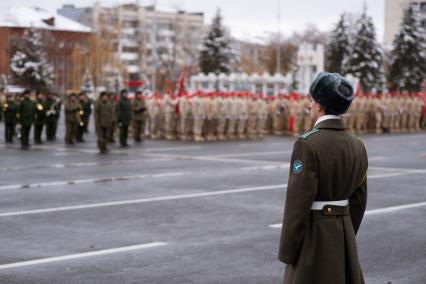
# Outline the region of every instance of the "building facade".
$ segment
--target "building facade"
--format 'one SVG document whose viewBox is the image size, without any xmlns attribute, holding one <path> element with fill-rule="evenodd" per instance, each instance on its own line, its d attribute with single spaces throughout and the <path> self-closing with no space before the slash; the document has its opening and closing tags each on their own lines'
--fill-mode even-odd
<svg viewBox="0 0 426 284">
<path fill-rule="evenodd" d="M 198 71 L 198 52 L 205 30 L 203 13 L 188 13 L 184 11 L 166 12 L 157 10 L 152 6 L 141 6 L 137 4 L 124 4 L 111 7 L 103 7 L 97 2 L 93 7 L 85 8 L 77 8 L 72 5 L 65 5 L 58 10 L 59 14 L 84 24 L 90 25 L 98 35 L 107 28 L 114 29 L 115 37 L 110 40 L 114 45 L 115 56 L 124 70 L 112 72 L 121 85 L 136 86 L 143 84 L 154 86 L 169 86 L 174 83 L 169 80 L 178 80 L 181 72 L 193 73 Z"/>
<path fill-rule="evenodd" d="M 385 46 L 390 46 L 392 43 L 396 34 L 399 30 L 402 22 L 404 10 L 410 5 L 414 8 L 414 10 L 419 12 L 421 19 L 421 24 L 426 32 L 426 0 L 385 0 L 385 25 L 384 42 Z"/>
<path fill-rule="evenodd" d="M 297 55 L 297 63 L 298 69 L 296 75 L 297 88 L 301 93 L 308 94 L 310 85 L 319 72 L 324 71 L 324 46 L 320 44 L 315 46 L 310 44 L 300 44 Z"/>
<path fill-rule="evenodd" d="M 24 41 L 23 36 L 26 30 L 31 29 L 35 29 L 42 34 L 45 51 L 47 55 L 49 63 L 53 65 L 55 75 L 53 79 L 52 91 L 63 93 L 67 91 L 79 89 L 81 80 L 78 68 L 83 68 L 73 63 L 73 54 L 77 50 L 84 49 L 89 41 L 92 34 L 90 28 L 61 16 L 36 7 L 15 7 L 0 16 L 0 75 L 6 75 L 9 83 L 21 85 L 26 83 L 21 81 L 15 75 L 10 66 L 11 60 L 16 52 L 23 45 Z"/>
</svg>

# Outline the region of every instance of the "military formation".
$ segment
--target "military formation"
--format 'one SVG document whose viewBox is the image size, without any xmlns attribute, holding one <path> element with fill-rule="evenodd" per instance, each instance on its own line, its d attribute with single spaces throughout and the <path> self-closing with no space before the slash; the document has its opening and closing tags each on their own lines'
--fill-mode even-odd
<svg viewBox="0 0 426 284">
<path fill-rule="evenodd" d="M 313 125 L 309 110 L 310 100 L 309 96 L 300 96 L 296 94 L 263 97 L 249 93 L 237 93 L 213 92 L 209 93 L 197 92 L 193 94 L 185 94 L 179 97 L 174 97 L 170 92 L 162 96 L 157 93 L 147 97 L 149 134 L 152 139 L 164 138 L 168 140 L 178 139 L 182 140 L 207 141 L 245 139 L 262 139 L 266 134 L 298 136 L 312 129 Z M 378 95 L 376 96 L 360 96 L 355 99 L 349 111 L 343 117 L 349 130 L 357 134 L 367 133 L 400 132 L 409 132 L 420 131 L 424 106 L 423 100 L 420 96 L 408 95 Z"/>
<path fill-rule="evenodd" d="M 2 116 L 4 123 L 5 143 L 13 143 L 14 137 L 19 138 L 23 149 L 30 148 L 30 134 L 33 126 L 34 144 L 42 144 L 44 131 L 47 141 L 56 141 L 57 131 L 62 105 L 65 118 L 65 144 L 70 145 L 85 142 L 84 135 L 89 132 L 90 118 L 93 112 L 98 146 L 100 153 L 108 153 L 108 144 L 115 143 L 117 136 L 120 147 L 128 147 L 128 137 L 132 135 L 136 143 L 142 142 L 145 136 L 155 139 L 194 141 L 196 142 L 253 139 L 261 139 L 269 134 L 281 136 L 285 135 L 297 137 L 313 128 L 313 123 L 309 109 L 310 97 L 297 95 L 260 96 L 246 92 L 196 92 L 192 94 L 184 93 L 176 97 L 169 91 L 163 95 L 157 92 L 150 94 L 138 92 L 130 100 L 128 90 L 122 90 L 119 95 L 103 91 L 94 103 L 86 93 L 70 93 L 63 101 L 55 94 L 31 93 L 28 89 L 20 95 L 7 95 L 2 101 Z M 347 113 L 342 116 L 348 129 L 356 134 L 388 132 L 392 133 L 420 131 L 422 123 L 424 106 L 423 98 L 417 95 L 388 95 L 360 96 L 355 99 Z"/>
</svg>

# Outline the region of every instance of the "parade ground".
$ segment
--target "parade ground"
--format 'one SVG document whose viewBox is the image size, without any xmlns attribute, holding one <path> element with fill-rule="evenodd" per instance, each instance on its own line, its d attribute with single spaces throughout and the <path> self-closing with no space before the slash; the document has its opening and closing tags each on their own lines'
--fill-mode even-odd
<svg viewBox="0 0 426 284">
<path fill-rule="evenodd" d="M 61 131 L 58 142 L 34 146 L 29 151 L 21 151 L 18 143 L 0 146 L 0 283 L 136 283 L 140 284 L 159 283 L 282 283 L 284 267 L 277 259 L 280 232 L 290 160 L 294 138 L 270 136 L 261 141 L 235 141 L 200 143 L 173 141 L 147 141 L 124 149 L 111 145 L 109 155 L 99 155 L 92 129 L 85 143 L 69 147 L 64 145 Z M 369 196 L 366 215 L 357 236 L 361 263 L 367 283 L 376 284 L 426 283 L 426 221 L 426 132 L 414 134 L 363 135 L 369 156 L 368 188 Z M 0 133 L 3 139 L 3 126 Z"/>
</svg>

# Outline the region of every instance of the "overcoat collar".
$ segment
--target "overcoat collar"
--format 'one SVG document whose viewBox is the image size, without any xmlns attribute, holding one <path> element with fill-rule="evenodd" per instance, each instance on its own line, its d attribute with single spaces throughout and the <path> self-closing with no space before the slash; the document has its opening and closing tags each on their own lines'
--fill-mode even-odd
<svg viewBox="0 0 426 284">
<path fill-rule="evenodd" d="M 329 119 L 319 123 L 315 128 L 318 129 L 330 129 L 341 130 L 345 130 L 346 128 L 344 124 L 342 119 Z"/>
</svg>

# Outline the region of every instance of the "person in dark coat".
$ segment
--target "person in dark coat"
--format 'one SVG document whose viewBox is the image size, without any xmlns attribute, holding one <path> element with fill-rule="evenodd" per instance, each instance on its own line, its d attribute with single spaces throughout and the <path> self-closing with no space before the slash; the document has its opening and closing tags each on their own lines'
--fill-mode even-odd
<svg viewBox="0 0 426 284">
<path fill-rule="evenodd" d="M 78 123 L 76 127 L 76 141 L 79 143 L 85 142 L 84 137 L 83 138 L 86 128 L 86 123 L 88 123 L 88 120 L 86 112 L 87 110 L 87 98 L 86 94 L 83 92 L 79 94 L 79 100 L 80 108 L 77 114 L 81 123 Z"/>
<path fill-rule="evenodd" d="M 21 125 L 21 148 L 25 150 L 29 149 L 29 137 L 32 125 L 34 121 L 35 117 L 35 106 L 34 102 L 30 98 L 30 91 L 26 89 L 23 93 L 23 98 L 20 102 L 18 111 L 19 121 Z"/>
<path fill-rule="evenodd" d="M 2 107 L 4 123 L 5 125 L 5 142 L 8 143 L 13 143 L 13 138 L 17 121 L 17 115 L 18 107 L 15 103 L 14 99 L 11 95 L 7 95 L 6 100 Z"/>
<path fill-rule="evenodd" d="M 80 104 L 77 99 L 75 93 L 71 93 L 73 94 L 70 94 L 68 99 L 65 103 L 64 110 L 65 108 L 65 129 L 66 127 L 65 143 L 68 145 L 73 145 L 74 143 L 74 139 L 77 127 L 77 125 L 81 125 L 83 123 L 81 118 L 80 115 L 81 108 Z"/>
<path fill-rule="evenodd" d="M 147 110 L 142 92 L 138 91 L 137 93 L 136 91 L 135 97 L 132 102 L 132 109 L 133 133 L 135 142 L 142 142 L 143 140 L 145 128 L 145 124 L 144 122 L 145 118 L 145 114 Z"/>
<path fill-rule="evenodd" d="M 60 114 L 61 103 L 58 97 L 57 99 L 51 92 L 47 93 L 47 97 L 45 102 L 46 110 L 46 137 L 47 141 L 54 141 L 56 138 L 56 132 L 58 121 Z"/>
<path fill-rule="evenodd" d="M 110 106 L 114 111 L 111 114 L 111 124 L 108 131 L 108 143 L 115 143 L 115 135 L 117 124 L 117 112 L 116 114 L 117 101 L 116 94 L 112 93 L 109 93 L 108 96 L 108 102 Z"/>
<path fill-rule="evenodd" d="M 43 144 L 42 138 L 43 128 L 46 122 L 46 109 L 44 95 L 41 93 L 39 91 L 36 95 L 35 108 L 35 112 L 34 133 L 34 140 L 35 144 Z"/>
<path fill-rule="evenodd" d="M 287 264 L 284 279 L 284 284 L 360 284 L 364 282 L 358 256 L 355 236 L 360 226 L 366 206 L 367 198 L 367 174 L 368 162 L 366 150 L 362 141 L 347 131 L 340 115 L 347 111 L 353 99 L 353 88 L 343 77 L 335 73 L 321 72 L 311 85 L 310 92 L 312 100 L 310 106 L 311 116 L 316 122 L 313 130 L 304 134 L 295 142 L 292 155 L 279 250 L 279 260 Z"/>
<path fill-rule="evenodd" d="M 112 107 L 108 100 L 108 95 L 106 92 L 102 92 L 98 100 L 96 101 L 94 110 L 95 118 L 95 123 L 97 138 L 97 143 L 100 154 L 104 154 L 108 151 L 107 147 L 108 137 L 109 132 L 112 122 L 112 115 L 115 111 L 115 108 Z"/>
<path fill-rule="evenodd" d="M 128 94 L 127 90 L 122 90 L 120 96 L 120 100 L 118 104 L 116 109 L 118 126 L 119 126 L 120 144 L 121 147 L 128 147 L 127 141 L 128 135 L 128 128 L 131 122 L 132 108 L 130 101 L 129 101 L 127 96 Z"/>
</svg>

